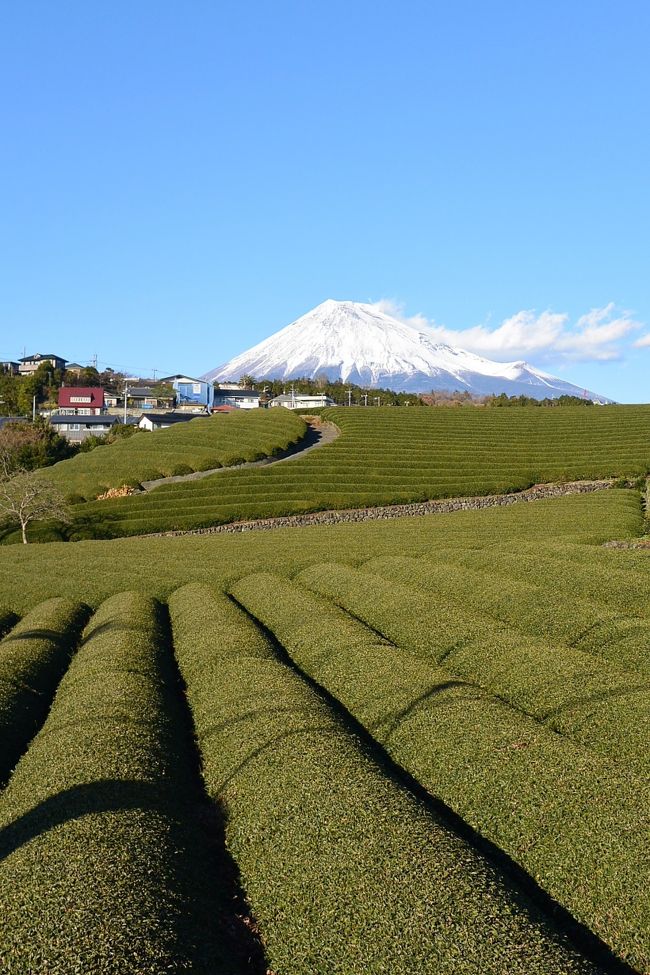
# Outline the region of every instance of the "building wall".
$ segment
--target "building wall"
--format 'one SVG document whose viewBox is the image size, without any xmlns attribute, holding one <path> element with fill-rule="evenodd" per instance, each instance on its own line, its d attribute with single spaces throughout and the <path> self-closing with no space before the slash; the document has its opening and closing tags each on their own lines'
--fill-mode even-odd
<svg viewBox="0 0 650 975">
<path fill-rule="evenodd" d="M 214 395 L 213 385 L 207 382 L 190 380 L 186 377 L 187 381 L 182 380 L 175 380 L 172 384 L 177 393 L 177 398 L 179 405 L 186 404 L 191 404 L 210 407 L 213 403 Z"/>
</svg>

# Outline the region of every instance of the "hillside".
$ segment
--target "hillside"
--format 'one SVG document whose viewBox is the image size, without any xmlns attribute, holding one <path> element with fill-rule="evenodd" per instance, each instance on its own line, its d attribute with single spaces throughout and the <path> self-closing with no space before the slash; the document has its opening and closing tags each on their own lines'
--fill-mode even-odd
<svg viewBox="0 0 650 975">
<path fill-rule="evenodd" d="M 0 643 L 0 715 L 21 758 L 0 798 L 0 878 L 3 903 L 3 943 L 16 972 L 35 968 L 36 959 L 126 974 L 190 968 L 203 974 L 278 971 L 299 975 L 325 970 L 350 975 L 390 962 L 397 975 L 606 974 L 648 970 L 650 908 L 642 876 L 647 838 L 647 721 L 650 562 L 646 554 L 600 548 L 600 541 L 641 531 L 639 493 L 615 490 L 507 509 L 240 536 L 138 539 L 51 545 L 46 552 L 57 564 L 56 588 L 42 569 L 42 546 L 17 546 L 0 550 L 0 589 L 7 607 L 24 615 Z M 39 734 L 26 746 L 33 732 L 15 720 L 18 706 Z M 20 676 L 27 666 L 37 696 Z M 179 666 L 186 688 L 181 695 L 174 667 Z M 199 743 L 187 734 L 190 711 Z M 139 593 L 124 593 L 137 577 Z"/>
<path fill-rule="evenodd" d="M 323 415 L 343 431 L 334 443 L 288 463 L 265 469 L 224 472 L 199 482 L 164 485 L 147 495 L 76 506 L 72 537 L 104 537 L 203 527 L 231 521 L 336 508 L 349 508 L 521 490 L 534 483 L 601 477 L 638 477 L 650 469 L 650 406 L 544 410 L 533 407 L 514 410 L 342 408 L 328 410 Z"/>
<path fill-rule="evenodd" d="M 56 485 L 65 495 L 77 499 L 93 499 L 110 488 L 126 485 L 137 486 L 143 481 L 240 464 L 276 454 L 301 438 L 306 429 L 304 421 L 284 409 L 269 411 L 239 411 L 229 414 L 194 419 L 153 433 L 140 432 L 128 438 L 81 453 L 44 471 L 43 476 Z"/>
</svg>

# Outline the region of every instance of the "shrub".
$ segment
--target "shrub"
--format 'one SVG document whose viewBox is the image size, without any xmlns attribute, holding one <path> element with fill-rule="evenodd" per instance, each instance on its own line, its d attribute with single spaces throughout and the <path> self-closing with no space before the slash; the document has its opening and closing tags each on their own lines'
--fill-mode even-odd
<svg viewBox="0 0 650 975">
<path fill-rule="evenodd" d="M 8 972 L 46 972 L 58 975 L 77 972 L 143 975 L 186 971 L 214 975 L 241 970 L 230 950 L 228 933 L 217 918 L 235 922 L 225 896 L 230 892 L 201 823 L 209 817 L 200 807 L 195 763 L 177 689 L 168 640 L 158 606 L 150 599 L 127 593 L 110 598 L 90 621 L 81 647 L 60 686 L 47 722 L 20 762 L 0 802 L 0 894 L 3 904 L 3 969 Z"/>
<path fill-rule="evenodd" d="M 325 574 L 336 584 L 336 567 L 331 565 L 304 570 L 293 583 L 267 574 L 254 574 L 231 587 L 238 601 L 276 636 L 298 666 L 336 697 L 392 756 L 432 794 L 441 798 L 476 830 L 510 855 L 555 899 L 626 958 L 643 967 L 650 961 L 650 940 L 638 935 L 649 928 L 650 906 L 646 892 L 634 880 L 643 871 L 648 823 L 639 810 L 640 784 L 610 764 L 468 682 L 386 641 L 330 602 L 302 589 L 297 583 L 318 584 Z"/>
<path fill-rule="evenodd" d="M 63 598 L 54 598 L 41 604 L 29 612 L 0 643 L 0 739 L 3 745 L 0 760 L 0 784 L 5 781 L 32 737 L 37 731 L 46 715 L 57 685 L 67 666 L 89 612 L 86 607 Z"/>
<path fill-rule="evenodd" d="M 340 975 L 380 971 L 463 975 L 466 971 L 499 974 L 594 970 L 575 956 L 506 879 L 389 775 L 351 728 L 308 684 L 277 658 L 269 641 L 235 605 L 222 595 L 193 584 L 173 594 L 169 602 L 178 661 L 185 680 L 203 759 L 204 777 L 209 794 L 223 801 L 228 808 L 227 841 L 237 861 L 266 943 L 271 967 L 291 975 L 313 975 L 315 970 Z"/>
</svg>

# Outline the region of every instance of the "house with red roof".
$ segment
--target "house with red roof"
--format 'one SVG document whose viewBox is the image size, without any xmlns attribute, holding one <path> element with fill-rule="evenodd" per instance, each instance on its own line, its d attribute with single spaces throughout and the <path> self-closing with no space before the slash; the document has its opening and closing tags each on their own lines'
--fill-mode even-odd
<svg viewBox="0 0 650 975">
<path fill-rule="evenodd" d="M 58 415 L 101 415 L 106 411 L 104 391 L 101 387 L 84 387 L 64 386 L 59 389 L 58 398 Z"/>
</svg>

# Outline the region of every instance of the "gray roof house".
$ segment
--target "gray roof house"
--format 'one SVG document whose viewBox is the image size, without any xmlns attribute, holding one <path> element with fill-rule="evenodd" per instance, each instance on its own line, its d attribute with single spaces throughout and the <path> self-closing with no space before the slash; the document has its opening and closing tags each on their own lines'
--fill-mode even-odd
<svg viewBox="0 0 650 975">
<path fill-rule="evenodd" d="M 90 436 L 102 436 L 109 432 L 115 424 L 120 422 L 118 417 L 105 414 L 101 415 L 74 415 L 54 414 L 49 417 L 50 423 L 60 435 L 72 442 L 78 443 Z"/>
</svg>

